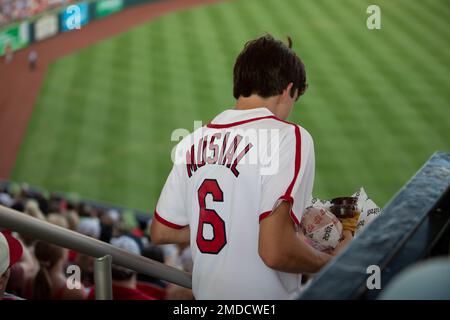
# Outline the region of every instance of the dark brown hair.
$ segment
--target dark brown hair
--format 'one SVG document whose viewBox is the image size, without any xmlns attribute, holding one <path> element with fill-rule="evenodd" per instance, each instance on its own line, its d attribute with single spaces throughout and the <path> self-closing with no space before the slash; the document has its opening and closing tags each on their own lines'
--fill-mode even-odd
<svg viewBox="0 0 450 320">
<path fill-rule="evenodd" d="M 46 299 L 44 300 L 52 299 L 53 296 L 52 283 L 50 275 L 50 269 L 62 258 L 64 253 L 63 248 L 43 241 L 37 241 L 35 247 L 34 251 L 35 255 L 39 262 L 39 270 L 34 280 L 33 293 L 33 298 L 39 300 Z"/>
<path fill-rule="evenodd" d="M 291 48 L 292 46 L 292 40 L 288 36 L 288 45 L 279 40 L 274 39 L 269 33 L 245 44 L 244 48 L 237 58 L 234 66 L 233 83 L 233 95 L 237 100 L 240 96 L 247 97 L 254 93 L 264 98 L 281 94 L 291 81 L 293 85 L 291 93 L 291 97 L 298 88 L 298 96 L 301 96 L 307 88 L 305 67 L 303 63 Z"/>
</svg>

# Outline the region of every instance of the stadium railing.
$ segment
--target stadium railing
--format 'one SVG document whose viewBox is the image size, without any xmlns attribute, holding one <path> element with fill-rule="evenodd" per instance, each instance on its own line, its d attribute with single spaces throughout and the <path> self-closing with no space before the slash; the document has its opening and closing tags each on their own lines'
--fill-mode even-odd
<svg viewBox="0 0 450 320">
<path fill-rule="evenodd" d="M 135 218 L 142 228 L 147 225 L 151 220 L 151 213 L 130 207 L 121 206 L 113 203 L 105 202 L 94 200 L 84 198 L 80 199 L 78 194 L 72 194 L 79 200 L 75 200 L 75 203 L 79 204 L 81 203 L 86 205 L 96 210 L 105 210 L 103 211 L 115 210 L 121 213 L 126 211 L 130 211 L 134 213 Z M 28 183 L 20 183 L 12 181 L 0 179 L 0 188 L 6 188 L 8 191 L 13 184 L 14 184 L 22 188 L 25 184 L 28 193 L 27 197 L 33 198 L 39 195 L 41 196 L 48 191 L 46 189 L 35 186 L 28 185 Z M 60 191 L 56 191 L 51 194 L 59 199 L 63 199 L 67 201 L 71 198 L 71 194 L 64 192 Z"/>
<path fill-rule="evenodd" d="M 135 271 L 144 274 L 176 284 L 187 288 L 191 288 L 192 282 L 191 274 L 163 264 L 159 262 L 134 254 L 101 241 L 64 228 L 38 219 L 24 214 L 18 211 L 2 206 L 0 206 L 0 226 L 18 232 L 22 234 L 79 252 L 96 258 L 94 266 L 94 279 L 97 280 L 96 287 L 96 299 L 111 299 L 112 286 L 111 279 L 111 265 L 112 263 Z"/>
<path fill-rule="evenodd" d="M 421 260 L 441 255 L 448 256 L 450 241 L 450 153 L 436 152 L 399 192 L 392 199 L 383 209 L 381 214 L 338 256 L 316 275 L 306 290 L 299 295 L 298 299 L 375 299 L 396 275 L 407 267 Z M 381 287 L 377 288 L 367 285 L 376 267 L 379 271 Z"/>
</svg>

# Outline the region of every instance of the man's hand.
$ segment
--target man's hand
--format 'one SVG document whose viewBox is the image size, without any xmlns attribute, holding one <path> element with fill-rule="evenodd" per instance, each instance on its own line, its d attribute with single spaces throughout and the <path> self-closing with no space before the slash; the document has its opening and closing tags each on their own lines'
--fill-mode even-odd
<svg viewBox="0 0 450 320">
<path fill-rule="evenodd" d="M 353 236 L 351 231 L 349 230 L 343 230 L 343 238 L 333 251 L 330 253 L 334 256 L 335 256 L 341 252 L 344 248 L 348 246 L 349 243 L 353 240 Z"/>
<path fill-rule="evenodd" d="M 357 225 L 359 217 L 359 213 L 358 215 L 353 216 L 355 217 L 345 218 L 339 219 L 343 227 L 343 230 L 347 230 L 352 231 L 353 235 L 356 230 Z"/>
</svg>

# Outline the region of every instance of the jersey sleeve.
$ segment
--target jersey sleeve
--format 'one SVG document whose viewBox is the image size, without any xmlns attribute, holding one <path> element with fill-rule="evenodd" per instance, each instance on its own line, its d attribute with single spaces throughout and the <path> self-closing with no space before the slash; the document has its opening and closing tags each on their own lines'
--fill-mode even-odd
<svg viewBox="0 0 450 320">
<path fill-rule="evenodd" d="M 185 201 L 185 197 L 184 182 L 181 175 L 181 165 L 175 163 L 167 179 L 163 188 L 156 207 L 154 215 L 154 218 L 161 223 L 169 227 L 176 229 L 180 229 L 188 225 L 189 223 L 186 210 Z"/>
<path fill-rule="evenodd" d="M 298 226 L 304 210 L 311 197 L 314 180 L 315 169 L 313 140 L 309 133 L 304 129 L 296 125 L 292 125 L 280 142 L 279 147 L 279 152 L 273 155 L 271 161 L 278 161 L 278 169 L 271 174 L 262 176 L 262 186 L 259 216 L 259 222 L 269 216 L 281 201 L 287 201 L 292 205 L 290 214 L 293 221 Z"/>
</svg>

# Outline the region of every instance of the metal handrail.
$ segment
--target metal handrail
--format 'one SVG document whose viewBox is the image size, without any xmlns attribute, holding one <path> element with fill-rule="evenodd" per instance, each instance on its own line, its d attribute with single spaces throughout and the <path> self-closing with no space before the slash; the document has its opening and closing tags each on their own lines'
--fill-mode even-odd
<svg viewBox="0 0 450 320">
<path fill-rule="evenodd" d="M 95 259 L 94 262 L 94 274 L 95 292 L 95 296 L 96 300 L 113 300 L 112 283 L 112 257 L 109 255 L 103 257 Z"/>
<path fill-rule="evenodd" d="M 47 222 L 43 221 L 20 212 L 0 205 L 0 226 L 18 232 L 22 234 L 82 253 L 96 258 L 100 258 L 105 256 L 110 255 L 114 264 L 124 267 L 149 276 L 167 281 L 188 288 L 192 288 L 192 281 L 191 274 L 166 265 L 148 258 L 134 254 L 101 241 Z"/>
</svg>

